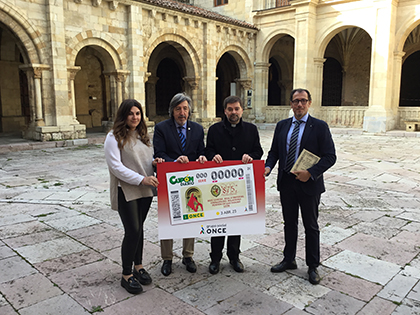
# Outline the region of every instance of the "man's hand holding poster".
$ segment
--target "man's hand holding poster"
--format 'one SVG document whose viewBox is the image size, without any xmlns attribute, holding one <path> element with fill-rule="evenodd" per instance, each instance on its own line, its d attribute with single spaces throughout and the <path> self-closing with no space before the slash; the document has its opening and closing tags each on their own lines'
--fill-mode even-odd
<svg viewBox="0 0 420 315">
<path fill-rule="evenodd" d="M 230 235 L 261 234 L 265 233 L 265 192 L 264 161 L 258 160 L 248 164 L 244 164 L 240 161 L 225 161 L 219 165 L 214 162 L 207 162 L 203 164 L 196 162 L 184 164 L 170 162 L 158 164 L 157 174 L 160 184 L 158 190 L 158 204 L 159 238 L 165 239 Z"/>
</svg>

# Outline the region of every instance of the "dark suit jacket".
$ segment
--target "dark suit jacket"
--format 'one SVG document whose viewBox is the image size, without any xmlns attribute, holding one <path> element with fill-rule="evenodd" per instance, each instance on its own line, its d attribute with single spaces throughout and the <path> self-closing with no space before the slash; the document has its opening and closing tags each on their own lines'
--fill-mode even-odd
<svg viewBox="0 0 420 315">
<path fill-rule="evenodd" d="M 155 158 L 159 157 L 165 159 L 166 162 L 175 161 L 180 155 L 186 155 L 190 161 L 196 161 L 200 155 L 204 155 L 204 134 L 203 127 L 197 123 L 187 120 L 187 134 L 185 151 L 183 152 L 180 140 L 176 126 L 176 124 L 172 118 L 161 122 L 155 126 L 153 139 L 154 153 Z"/>
<path fill-rule="evenodd" d="M 226 118 L 222 121 L 214 124 L 209 128 L 207 135 L 207 143 L 205 151 L 207 159 L 211 161 L 215 155 L 220 154 L 223 160 L 241 160 L 244 153 L 247 154 L 256 160 L 261 159 L 263 152 L 260 142 L 258 130 L 254 124 L 246 122 L 241 119 L 235 128 L 230 127 L 230 124 Z"/>
<path fill-rule="evenodd" d="M 323 193 L 325 189 L 323 177 L 323 173 L 328 169 L 335 164 L 336 158 L 335 149 L 331 134 L 328 125 L 323 121 L 315 118 L 309 115 L 302 137 L 300 147 L 300 152 L 305 149 L 320 157 L 320 161 L 315 165 L 308 169 L 312 177 L 306 182 L 299 182 L 302 187 L 303 191 L 309 195 L 314 195 Z M 277 123 L 275 130 L 271 148 L 266 161 L 266 165 L 272 169 L 279 160 L 279 166 L 277 182 L 277 189 L 280 190 L 280 183 L 285 166 L 287 154 L 286 147 L 287 135 L 292 123 L 292 118 L 288 118 Z"/>
</svg>

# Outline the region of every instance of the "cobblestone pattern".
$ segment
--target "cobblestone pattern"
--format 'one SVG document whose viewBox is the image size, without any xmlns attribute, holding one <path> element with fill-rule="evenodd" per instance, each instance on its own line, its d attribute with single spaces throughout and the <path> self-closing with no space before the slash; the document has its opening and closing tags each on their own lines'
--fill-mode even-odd
<svg viewBox="0 0 420 315">
<path fill-rule="evenodd" d="M 420 260 L 419 256 L 420 230 L 420 153 L 419 138 L 405 137 L 403 133 L 388 133 L 384 136 L 364 134 L 360 131 L 332 129 L 338 157 L 336 165 L 325 174 L 327 192 L 322 195 L 320 213 L 322 267 L 318 268 L 323 281 L 315 287 L 308 282 L 304 257 L 304 231 L 300 223 L 297 259 L 298 269 L 279 274 L 270 274 L 270 266 L 282 260 L 283 226 L 278 193 L 275 186 L 276 169 L 266 182 L 266 234 L 243 236 L 241 257 L 246 269 L 242 274 L 234 273 L 226 259 L 222 260 L 220 274 L 212 275 L 208 272 L 210 244 L 208 239 L 196 239 L 194 258 L 199 266 L 196 274 L 189 274 L 180 261 L 182 242 L 175 240 L 174 272 L 167 278 L 160 274 L 161 261 L 157 227 L 157 203 L 155 199 L 145 225 L 145 266 L 154 280 L 140 296 L 129 295 L 120 285 L 120 248 L 123 232 L 117 212 L 111 210 L 109 204 L 109 180 L 100 137 L 88 140 L 93 144 L 67 146 L 34 147 L 30 150 L 3 150 L 0 159 L 0 314 L 83 314 L 103 310 L 102 314 L 368 314 L 420 314 Z M 266 157 L 270 146 L 274 125 L 261 125 L 260 134 Z M 20 142 L 20 147 L 31 146 L 26 142 Z"/>
</svg>

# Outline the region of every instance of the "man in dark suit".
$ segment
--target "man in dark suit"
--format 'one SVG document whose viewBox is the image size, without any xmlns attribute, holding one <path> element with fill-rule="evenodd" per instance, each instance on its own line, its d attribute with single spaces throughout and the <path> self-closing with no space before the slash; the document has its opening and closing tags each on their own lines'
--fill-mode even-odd
<svg viewBox="0 0 420 315">
<path fill-rule="evenodd" d="M 172 99 L 169 106 L 169 111 L 170 119 L 164 121 L 156 125 L 153 138 L 154 154 L 155 158 L 162 158 L 167 162 L 189 163 L 189 161 L 199 161 L 203 163 L 207 160 L 204 154 L 204 132 L 202 126 L 194 122 L 188 120 L 191 110 L 191 99 L 183 93 L 178 93 Z M 172 271 L 173 245 L 173 240 L 161 240 L 161 252 L 163 263 L 161 271 L 164 276 L 170 275 Z M 182 262 L 186 267 L 188 271 L 194 273 L 197 269 L 195 262 L 192 258 L 194 251 L 194 238 L 183 239 L 183 257 Z"/>
<path fill-rule="evenodd" d="M 277 123 L 271 147 L 266 162 L 265 174 L 267 177 L 275 165 L 279 161 L 277 188 L 280 192 L 280 197 L 284 222 L 285 245 L 283 253 L 284 257 L 283 261 L 271 268 L 271 272 L 282 272 L 289 269 L 296 269 L 297 265 L 295 259 L 298 234 L 298 224 L 299 206 L 301 211 L 302 219 L 305 230 L 305 250 L 309 281 L 313 284 L 318 284 L 320 279 L 317 269 L 320 262 L 320 252 L 318 218 L 318 209 L 321 195 L 325 190 L 323 175 L 325 171 L 335 164 L 336 158 L 334 145 L 328 125 L 323 121 L 312 117 L 308 113 L 311 102 L 311 96 L 309 91 L 304 89 L 296 89 L 291 92 L 290 101 L 294 116 Z M 303 148 L 320 157 L 319 162 L 306 170 L 301 170 L 290 173 L 290 169 Z"/>
<path fill-rule="evenodd" d="M 230 96 L 225 99 L 223 104 L 225 116 L 224 120 L 213 125 L 209 128 L 207 137 L 206 154 L 207 159 L 221 164 L 224 160 L 240 160 L 244 163 L 250 163 L 254 159 L 261 159 L 263 152 L 260 142 L 259 135 L 257 128 L 254 124 L 248 123 L 242 120 L 243 107 L 241 98 L 234 96 Z M 244 272 L 244 267 L 239 258 L 241 235 L 232 235 L 228 236 L 227 247 L 227 255 L 232 266 L 236 272 Z M 219 267 L 225 240 L 225 236 L 211 237 L 211 254 L 210 252 L 211 261 L 209 268 L 210 273 L 215 274 L 219 272 Z"/>
</svg>

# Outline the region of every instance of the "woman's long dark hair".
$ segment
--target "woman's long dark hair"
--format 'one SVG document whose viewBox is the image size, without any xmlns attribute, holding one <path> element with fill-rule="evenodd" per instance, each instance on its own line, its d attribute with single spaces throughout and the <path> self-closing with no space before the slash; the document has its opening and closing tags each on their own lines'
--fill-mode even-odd
<svg viewBox="0 0 420 315">
<path fill-rule="evenodd" d="M 116 140 L 117 140 L 119 149 L 123 149 L 124 146 L 129 140 L 128 134 L 129 130 L 128 126 L 126 125 L 126 121 L 131 109 L 133 106 L 137 107 L 140 111 L 141 117 L 140 122 L 136 128 L 136 131 L 141 141 L 148 146 L 151 146 L 151 144 L 147 129 L 141 104 L 137 101 L 133 99 L 127 99 L 122 102 L 118 109 L 114 123 L 113 129 L 113 133 Z"/>
</svg>

